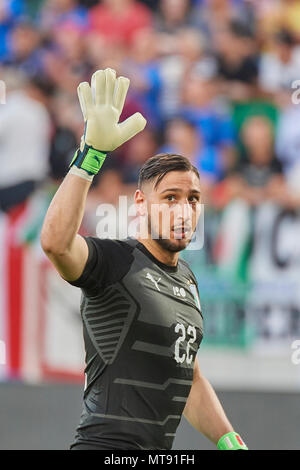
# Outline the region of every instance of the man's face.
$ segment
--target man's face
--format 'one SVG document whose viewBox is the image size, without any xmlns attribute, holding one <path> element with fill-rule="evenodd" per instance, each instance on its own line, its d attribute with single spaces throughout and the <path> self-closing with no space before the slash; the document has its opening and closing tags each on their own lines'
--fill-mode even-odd
<svg viewBox="0 0 300 470">
<path fill-rule="evenodd" d="M 171 171 L 165 175 L 155 188 L 155 181 L 147 182 L 144 186 L 142 191 L 145 196 L 144 203 L 147 209 L 147 235 L 156 241 L 165 249 L 172 252 L 177 252 L 185 249 L 190 242 L 197 225 L 201 209 L 200 192 L 200 183 L 196 174 L 192 171 Z"/>
</svg>

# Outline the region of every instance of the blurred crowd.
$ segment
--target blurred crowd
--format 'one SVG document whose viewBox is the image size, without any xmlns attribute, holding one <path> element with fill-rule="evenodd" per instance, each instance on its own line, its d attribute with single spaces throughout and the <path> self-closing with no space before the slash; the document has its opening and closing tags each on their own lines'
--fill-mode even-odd
<svg viewBox="0 0 300 470">
<path fill-rule="evenodd" d="M 121 121 L 138 110 L 147 118 L 148 124 L 144 131 L 107 157 L 105 164 L 90 193 L 88 208 L 105 201 L 116 205 L 119 195 L 131 194 L 136 185 L 139 169 L 146 159 L 158 152 L 175 152 L 189 157 L 201 173 L 205 205 L 218 212 L 237 198 L 243 198 L 252 208 L 268 200 L 294 211 L 300 207 L 300 99 L 300 0 L 81 0 L 0 0 L 0 78 L 2 82 L 0 112 L 0 210 L 8 213 L 50 182 L 55 187 L 64 178 L 83 131 L 83 121 L 76 93 L 77 85 L 82 81 L 89 81 L 94 70 L 110 67 L 132 80 Z"/>
</svg>

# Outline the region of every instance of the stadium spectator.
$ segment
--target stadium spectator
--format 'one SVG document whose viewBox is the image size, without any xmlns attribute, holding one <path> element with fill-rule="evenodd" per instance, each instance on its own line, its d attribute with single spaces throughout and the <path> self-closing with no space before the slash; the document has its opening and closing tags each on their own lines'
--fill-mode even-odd
<svg viewBox="0 0 300 470">
<path fill-rule="evenodd" d="M 206 76 L 205 72 L 197 69 L 196 73 L 189 75 L 183 84 L 182 97 L 182 104 L 180 114 L 181 116 L 195 125 L 201 138 L 203 138 L 205 145 L 217 148 L 223 152 L 225 168 L 230 168 L 233 162 L 234 131 L 230 116 L 227 112 L 225 108 L 220 107 L 217 102 L 217 83 L 210 75 L 210 73 Z"/>
<path fill-rule="evenodd" d="M 158 53 L 157 38 L 151 29 L 143 29 L 136 33 L 133 39 L 129 51 L 129 55 L 122 65 L 122 74 L 130 79 L 131 83 L 130 93 L 133 98 L 140 106 L 150 126 L 155 128 L 159 128 L 161 124 L 160 97 L 162 82 L 157 57 Z"/>
<path fill-rule="evenodd" d="M 221 28 L 223 28 L 232 21 L 237 21 L 245 25 L 253 32 L 255 31 L 255 25 L 256 21 L 254 8 L 250 1 L 220 0 L 201 0 L 196 8 L 194 8 L 192 14 L 201 29 L 209 39 L 209 41 L 213 40 L 216 32 Z"/>
<path fill-rule="evenodd" d="M 47 50 L 44 61 L 48 77 L 60 88 L 65 90 L 66 92 L 74 94 L 74 86 L 76 88 L 79 82 L 87 79 L 91 75 L 92 66 L 86 53 L 87 49 L 86 42 L 82 40 L 82 36 L 83 32 L 82 27 L 74 23 L 67 22 L 56 26 L 51 48 Z"/>
<path fill-rule="evenodd" d="M 179 28 L 190 26 L 193 24 L 192 19 L 190 7 L 190 0 L 160 0 L 159 4 L 159 8 L 155 18 L 155 27 L 156 31 L 170 35 L 176 35 Z"/>
<path fill-rule="evenodd" d="M 44 74 L 44 60 L 45 52 L 42 46 L 42 38 L 39 29 L 31 22 L 27 21 L 23 21 L 18 23 L 11 34 L 11 55 L 10 60 L 6 61 L 6 64 L 16 67 L 22 70 L 26 75 L 35 76 L 42 74 Z"/>
<path fill-rule="evenodd" d="M 280 0 L 275 2 L 271 2 L 267 0 L 262 1 L 260 0 L 255 0 L 255 8 L 258 21 L 258 33 L 265 43 L 268 44 L 269 40 L 274 34 L 282 29 L 285 29 L 295 36 L 298 42 L 300 36 L 300 29 L 299 25 L 300 17 L 300 5 L 298 0 Z"/>
<path fill-rule="evenodd" d="M 267 199 L 274 195 L 274 184 L 278 191 L 284 184 L 283 171 L 282 166 L 275 154 L 273 128 L 271 122 L 264 117 L 260 116 L 254 116 L 246 121 L 242 129 L 242 141 L 244 146 L 245 152 L 244 158 L 240 159 L 239 163 L 236 170 L 237 177 L 240 182 L 240 186 L 236 184 L 237 195 L 244 198 L 249 204 L 255 206 L 261 204 Z M 238 181 L 234 179 L 235 183 Z"/>
<path fill-rule="evenodd" d="M 189 73 L 194 70 L 200 71 L 204 74 L 214 75 L 216 68 L 216 62 L 213 56 L 207 53 L 206 46 L 206 42 L 204 37 L 200 32 L 193 28 L 180 28 L 172 41 L 172 45 L 168 54 L 162 57 L 160 61 L 160 71 L 162 79 L 161 104 L 161 112 L 164 118 L 168 119 L 179 112 L 180 104 L 180 96 L 182 83 L 186 80 Z"/>
<path fill-rule="evenodd" d="M 300 116 L 300 109 L 298 104 L 291 105 L 291 104 L 281 111 L 276 134 L 276 151 L 283 167 L 287 181 L 294 180 L 299 173 L 300 163 L 300 131 L 298 125 L 294 124 L 299 122 Z"/>
<path fill-rule="evenodd" d="M 251 31 L 246 25 L 240 22 L 232 21 L 225 26 L 219 29 L 215 34 L 215 46 L 217 55 L 218 73 L 219 78 L 223 81 L 223 90 L 226 95 L 234 100 L 243 101 L 247 100 L 254 95 L 257 82 L 258 72 L 258 57 L 256 51 L 256 43 Z"/>
<path fill-rule="evenodd" d="M 80 5 L 79 4 L 78 0 L 46 0 L 45 3 L 41 9 L 39 22 L 41 29 L 51 37 L 53 33 L 54 28 L 59 25 L 63 23 L 71 23 L 76 25 L 82 28 L 88 28 L 89 23 L 88 18 L 88 14 L 87 9 Z"/>
<path fill-rule="evenodd" d="M 160 150 L 160 153 L 174 153 L 184 155 L 190 159 L 193 164 L 199 171 L 202 176 L 202 182 L 205 187 L 216 182 L 222 178 L 224 171 L 221 152 L 212 146 L 205 144 L 204 140 L 200 135 L 195 126 L 188 121 L 178 118 L 176 118 L 168 123 L 166 130 L 166 134 L 165 143 Z"/>
<path fill-rule="evenodd" d="M 24 12 L 24 4 L 23 0 L 3 0 L 0 4 L 0 61 L 9 60 L 11 53 L 11 46 L 10 41 L 11 33 L 20 18 Z"/>
<path fill-rule="evenodd" d="M 47 177 L 48 173 L 49 142 L 51 129 L 49 115 L 46 107 L 51 90 L 48 83 L 38 78 L 34 78 L 29 81 L 19 78 L 23 83 L 15 90 L 8 93 L 6 105 L 0 107 L 0 148 L 1 162 L 0 185 L 0 207 L 3 211 L 7 211 L 26 200 L 35 189 L 39 183 Z M 17 78 L 11 78 L 6 74 L 7 82 Z"/>
<path fill-rule="evenodd" d="M 90 18 L 92 30 L 103 37 L 108 41 L 129 44 L 131 43 L 136 32 L 140 30 L 151 26 L 152 20 L 151 12 L 149 10 L 146 6 L 134 0 L 104 0 L 98 5 L 97 5 L 90 10 Z"/>
<path fill-rule="evenodd" d="M 287 30 L 281 30 L 274 36 L 273 43 L 273 48 L 268 52 L 262 54 L 259 67 L 259 82 L 262 89 L 270 93 L 277 93 L 281 91 L 286 91 L 290 94 L 293 82 L 299 78 L 300 68 L 300 48 L 297 44 L 292 34 Z"/>
<path fill-rule="evenodd" d="M 68 169 L 68 165 L 72 159 L 83 131 L 82 126 L 82 122 L 80 110 L 76 98 L 72 95 L 61 92 L 57 92 L 55 97 L 52 100 L 50 106 L 53 128 L 51 137 L 49 162 L 50 166 L 50 175 L 52 179 L 60 182 L 64 177 Z"/>
</svg>

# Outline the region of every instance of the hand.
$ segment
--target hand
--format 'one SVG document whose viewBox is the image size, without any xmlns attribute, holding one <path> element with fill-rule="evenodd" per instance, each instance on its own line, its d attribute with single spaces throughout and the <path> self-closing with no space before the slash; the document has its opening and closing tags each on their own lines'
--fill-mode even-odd
<svg viewBox="0 0 300 470">
<path fill-rule="evenodd" d="M 105 70 L 99 70 L 94 73 L 91 80 L 91 86 L 86 82 L 81 83 L 78 87 L 78 94 L 80 103 L 86 126 L 85 130 L 81 143 L 81 152 L 86 144 L 94 149 L 105 153 L 114 150 L 125 142 L 144 129 L 146 122 L 145 118 L 139 113 L 136 113 L 120 124 L 118 122 L 123 109 L 130 82 L 128 78 L 122 77 L 116 78 L 116 72 L 109 68 Z"/>
</svg>

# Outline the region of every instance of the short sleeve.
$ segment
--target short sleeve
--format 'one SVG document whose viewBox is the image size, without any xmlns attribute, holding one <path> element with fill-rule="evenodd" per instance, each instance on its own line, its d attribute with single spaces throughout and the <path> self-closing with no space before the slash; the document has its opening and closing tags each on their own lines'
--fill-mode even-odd
<svg viewBox="0 0 300 470">
<path fill-rule="evenodd" d="M 67 281 L 72 285 L 81 288 L 86 296 L 93 296 L 106 287 L 122 279 L 129 269 L 133 259 L 132 252 L 131 254 L 132 249 L 128 243 L 119 240 L 101 239 L 94 237 L 84 237 L 88 246 L 88 258 L 84 269 L 80 277 L 74 281 Z"/>
<path fill-rule="evenodd" d="M 81 275 L 77 280 L 73 281 L 67 281 L 72 285 L 80 288 L 88 292 L 92 292 L 96 287 L 100 287 L 103 283 L 106 278 L 108 270 L 108 255 L 107 250 L 104 250 L 100 239 L 95 238 L 91 237 L 84 237 L 87 243 L 88 247 L 88 258 L 85 266 L 83 271 Z"/>
</svg>

